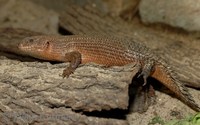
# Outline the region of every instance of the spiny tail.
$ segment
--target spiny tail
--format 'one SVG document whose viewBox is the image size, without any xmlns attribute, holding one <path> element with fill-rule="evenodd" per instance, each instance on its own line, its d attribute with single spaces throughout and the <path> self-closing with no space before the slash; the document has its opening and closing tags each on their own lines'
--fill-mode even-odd
<svg viewBox="0 0 200 125">
<path fill-rule="evenodd" d="M 164 65 L 165 64 L 157 63 L 155 66 L 155 70 L 153 74 L 151 76 L 156 79 L 163 83 L 163 84 L 173 92 L 175 93 L 177 97 L 181 99 L 181 101 L 183 101 L 185 103 L 193 109 L 197 111 L 200 111 L 200 108 L 194 100 L 190 93 L 188 91 L 184 84 L 179 81 L 176 74 L 170 69 L 171 68 Z"/>
</svg>

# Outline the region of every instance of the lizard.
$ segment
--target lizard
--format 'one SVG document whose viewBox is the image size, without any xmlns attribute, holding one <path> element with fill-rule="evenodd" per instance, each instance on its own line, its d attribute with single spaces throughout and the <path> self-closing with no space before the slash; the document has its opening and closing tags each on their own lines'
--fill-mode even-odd
<svg viewBox="0 0 200 125">
<path fill-rule="evenodd" d="M 140 65 L 140 69 L 138 77 L 142 77 L 144 81 L 143 86 L 147 85 L 147 78 L 152 77 L 159 81 L 166 87 L 170 90 L 183 102 L 196 111 L 200 111 L 200 108 L 191 95 L 188 91 L 184 84 L 179 81 L 176 74 L 165 61 L 154 53 L 146 46 L 134 41 L 128 41 L 121 39 L 108 37 L 98 36 L 75 35 L 63 36 L 54 36 L 42 35 L 40 36 L 35 36 L 27 37 L 22 40 L 18 46 L 19 50 L 25 54 L 36 58 L 51 61 L 70 62 L 69 67 L 65 68 L 62 75 L 64 77 L 68 76 L 75 71 L 75 70 L 81 63 L 84 64 L 89 62 L 93 62 L 99 64 L 107 66 L 121 66 L 135 62 Z"/>
</svg>

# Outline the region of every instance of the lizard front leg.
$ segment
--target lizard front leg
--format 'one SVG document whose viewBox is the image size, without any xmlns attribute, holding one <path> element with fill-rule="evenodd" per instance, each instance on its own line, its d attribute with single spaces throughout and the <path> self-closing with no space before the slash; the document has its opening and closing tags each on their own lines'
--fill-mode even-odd
<svg viewBox="0 0 200 125">
<path fill-rule="evenodd" d="M 81 62 L 81 54 L 77 51 L 73 51 L 65 54 L 65 58 L 66 60 L 64 61 L 69 62 L 70 62 L 70 66 L 64 69 L 63 72 L 62 77 L 64 78 L 65 77 L 69 77 L 70 74 L 74 72 L 74 70 L 78 67 Z"/>
</svg>

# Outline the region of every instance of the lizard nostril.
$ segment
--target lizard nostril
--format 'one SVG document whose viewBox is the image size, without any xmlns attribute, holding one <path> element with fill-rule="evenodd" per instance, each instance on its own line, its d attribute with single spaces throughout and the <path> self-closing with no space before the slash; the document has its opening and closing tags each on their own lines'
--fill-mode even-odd
<svg viewBox="0 0 200 125">
<path fill-rule="evenodd" d="M 25 48 L 24 44 L 20 43 L 18 46 L 19 51 L 20 50 L 24 50 L 26 47 Z"/>
</svg>

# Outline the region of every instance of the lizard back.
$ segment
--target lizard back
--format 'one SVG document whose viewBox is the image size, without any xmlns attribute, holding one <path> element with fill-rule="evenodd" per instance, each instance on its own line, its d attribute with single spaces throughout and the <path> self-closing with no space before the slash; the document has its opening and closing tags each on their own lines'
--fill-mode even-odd
<svg viewBox="0 0 200 125">
<path fill-rule="evenodd" d="M 119 66 L 124 65 L 135 62 L 135 61 L 138 62 L 142 63 L 143 61 L 148 59 L 148 60 L 153 58 L 149 49 L 137 43 L 106 37 L 90 36 L 92 37 L 85 36 L 74 35 L 70 36 L 38 36 L 25 38 L 22 43 L 23 43 L 23 47 L 19 47 L 25 49 L 26 49 L 25 53 L 31 53 L 34 57 L 47 60 L 62 61 L 64 61 L 64 57 L 65 53 L 73 51 L 78 51 L 81 53 L 82 57 L 82 63 L 93 62 L 109 66 L 113 66 L 114 65 Z M 35 41 L 33 42 L 29 42 L 27 41 Z M 48 43 L 48 48 L 47 46 Z"/>
</svg>

